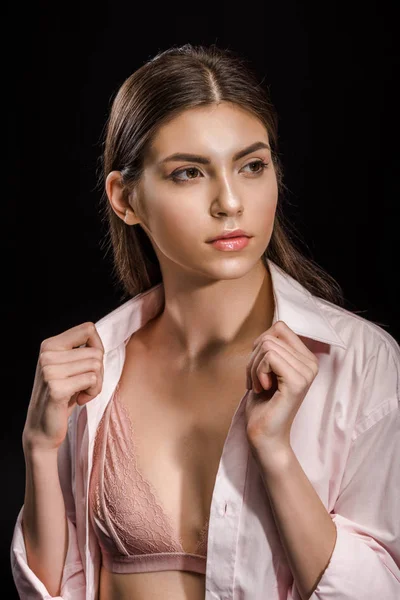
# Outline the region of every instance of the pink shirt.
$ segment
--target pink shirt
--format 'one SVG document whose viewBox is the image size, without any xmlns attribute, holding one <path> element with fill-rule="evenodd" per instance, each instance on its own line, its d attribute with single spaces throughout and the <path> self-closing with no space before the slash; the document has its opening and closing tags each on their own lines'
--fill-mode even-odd
<svg viewBox="0 0 400 600">
<path fill-rule="evenodd" d="M 302 467 L 337 527 L 337 538 L 331 559 L 311 599 L 320 600 L 397 600 L 400 596 L 400 430 L 399 405 L 400 349 L 393 337 L 376 324 L 314 296 L 269 259 L 275 302 L 274 322 L 283 320 L 319 358 L 319 371 L 294 420 L 291 432 L 291 445 Z M 223 449 L 212 497 L 207 547 L 205 600 L 300 600 L 273 517 L 265 488 L 247 441 L 244 416 L 245 393 L 237 406 Z M 88 484 L 93 461 L 93 448 L 97 427 L 120 378 L 125 356 L 125 342 L 133 333 L 163 309 L 164 289 L 162 282 L 126 302 L 95 324 L 104 346 L 104 379 L 101 393 L 86 405 L 75 408 L 69 420 L 68 434 L 59 451 L 59 474 L 68 516 L 69 544 L 62 580 L 61 595 L 53 598 L 28 566 L 21 525 L 23 505 L 18 515 L 11 545 L 11 563 L 14 580 L 22 600 L 97 600 L 101 556 L 99 546 L 88 512 Z"/>
</svg>

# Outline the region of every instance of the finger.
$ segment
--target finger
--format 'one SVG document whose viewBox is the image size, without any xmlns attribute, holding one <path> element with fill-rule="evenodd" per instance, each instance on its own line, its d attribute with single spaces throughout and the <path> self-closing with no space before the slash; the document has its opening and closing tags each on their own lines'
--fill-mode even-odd
<svg viewBox="0 0 400 600">
<path fill-rule="evenodd" d="M 290 364 L 275 350 L 270 350 L 258 367 L 257 377 L 260 378 L 267 369 L 271 369 L 276 375 L 291 392 L 298 393 L 306 389 L 308 383 L 302 373 L 301 373 Z"/>
<path fill-rule="evenodd" d="M 77 374 L 69 378 L 56 380 L 51 380 L 48 385 L 48 393 L 54 402 L 65 402 L 66 398 L 70 402 L 72 396 L 76 395 L 74 399 L 80 405 L 95 397 L 99 394 L 99 388 L 101 385 L 95 373 L 91 372 Z"/>
<path fill-rule="evenodd" d="M 264 355 L 267 348 L 261 349 L 265 341 L 265 338 L 270 340 L 277 344 L 287 347 L 285 343 L 275 337 L 271 335 L 264 334 L 256 339 L 260 340 L 259 341 L 257 346 L 253 350 L 251 354 L 248 362 L 246 368 L 247 388 L 250 389 L 253 387 L 256 382 L 256 378 L 254 381 L 254 374 L 252 378 L 252 370 L 254 373 L 253 364 L 257 356 L 257 362 L 256 367 Z"/>
<path fill-rule="evenodd" d="M 247 388 L 250 389 L 252 388 L 252 384 L 251 371 L 253 365 L 254 359 L 257 355 L 259 352 L 260 348 L 259 346 L 254 348 L 250 355 L 249 359 L 246 366 L 246 372 Z"/>
<path fill-rule="evenodd" d="M 263 388 L 261 384 L 257 375 L 257 370 L 260 363 L 266 355 L 266 351 L 261 346 L 258 346 L 258 351 L 254 357 L 251 364 L 250 369 L 250 376 L 251 386 L 256 393 L 259 393 Z M 267 374 L 273 370 L 267 367 L 264 373 Z"/>
<path fill-rule="evenodd" d="M 93 372 L 98 375 L 102 374 L 103 361 L 97 358 L 89 358 L 85 360 L 78 360 L 61 364 L 46 365 L 42 367 L 44 380 L 47 382 L 53 379 L 61 379 L 74 376 L 82 373 Z"/>
<path fill-rule="evenodd" d="M 257 346 L 253 352 L 258 352 L 259 348 L 263 347 L 267 349 L 266 343 L 270 341 L 279 346 L 291 353 L 295 356 L 299 357 L 303 357 L 304 355 L 300 353 L 290 345 L 286 342 L 280 339 L 275 336 L 268 334 L 264 334 L 260 338 Z"/>
<path fill-rule="evenodd" d="M 268 349 L 263 351 L 265 357 L 268 359 L 272 352 L 283 358 L 287 364 L 289 364 L 296 372 L 300 374 L 305 381 L 310 384 L 316 376 L 315 369 L 315 364 L 308 359 L 305 359 L 302 355 L 301 360 L 291 352 L 270 340 L 266 343 L 268 344 Z M 265 367 L 260 369 L 262 360 L 258 362 L 258 366 L 255 371 L 255 376 L 260 381 L 259 373 L 267 373 L 270 371 L 265 371 Z"/>
<path fill-rule="evenodd" d="M 298 335 L 291 330 L 284 321 L 276 321 L 269 329 L 259 336 L 256 339 L 253 344 L 253 348 L 260 342 L 264 335 L 269 334 L 286 343 L 291 346 L 300 353 L 309 358 L 315 361 L 316 359 L 315 355 L 311 352 L 298 336 Z"/>
<path fill-rule="evenodd" d="M 309 365 L 315 377 L 318 371 L 318 362 L 316 356 L 306 348 L 306 346 L 298 339 L 296 334 L 292 333 L 300 342 L 303 347 L 307 350 L 307 354 L 300 352 L 287 342 L 271 334 L 265 332 L 257 338 L 253 344 L 254 348 L 251 354 L 246 370 L 247 384 L 247 388 L 251 390 L 252 384 L 252 377 L 254 381 L 254 371 L 255 357 L 258 357 L 256 363 L 257 367 L 262 357 L 259 353 L 261 348 L 263 350 L 262 354 L 265 354 L 269 347 L 277 345 L 291 354 L 294 358 L 304 362 Z M 257 388 L 257 377 L 254 383 Z M 253 377 L 251 374 L 253 371 Z"/>
<path fill-rule="evenodd" d="M 104 353 L 100 348 L 88 347 L 83 347 L 75 348 L 71 350 L 57 350 L 59 351 L 45 350 L 40 353 L 40 361 L 42 366 L 53 364 L 59 364 L 92 358 L 96 358 L 102 361 Z"/>
<path fill-rule="evenodd" d="M 316 361 L 316 356 L 313 361 L 307 356 L 300 353 L 291 346 L 279 339 L 269 334 L 264 334 L 264 336 L 259 339 L 258 345 L 252 353 L 252 357 L 249 362 L 248 389 L 252 387 L 260 391 L 261 383 L 257 381 L 256 371 L 259 364 L 269 349 L 277 349 L 282 350 L 284 357 L 288 357 L 289 355 L 293 358 L 289 362 L 297 369 L 297 361 L 304 362 L 311 370 L 312 376 L 316 375 L 318 368 Z"/>
<path fill-rule="evenodd" d="M 267 335 L 267 339 L 262 340 L 260 347 L 266 352 L 269 348 L 275 348 L 279 351 L 281 351 L 285 359 L 296 368 L 301 369 L 301 364 L 303 364 L 311 370 L 311 376 L 315 377 L 318 372 L 318 362 L 316 356 L 311 353 L 312 358 L 299 352 L 291 346 L 279 339 Z M 300 366 L 296 364 L 300 362 Z"/>
<path fill-rule="evenodd" d="M 97 331 L 95 324 L 91 322 L 85 322 L 85 323 L 78 325 L 67 330 L 58 335 L 49 338 L 43 341 L 41 345 L 41 351 L 50 350 L 54 351 L 61 350 L 68 350 L 82 346 L 95 347 L 101 349 L 104 353 L 104 348 L 100 337 Z"/>
</svg>

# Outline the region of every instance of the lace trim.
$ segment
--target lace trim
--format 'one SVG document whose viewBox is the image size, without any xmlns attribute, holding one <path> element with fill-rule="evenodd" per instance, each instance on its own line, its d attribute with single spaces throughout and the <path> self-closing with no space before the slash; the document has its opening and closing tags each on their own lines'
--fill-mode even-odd
<svg viewBox="0 0 400 600">
<path fill-rule="evenodd" d="M 152 484 L 143 477 L 137 465 L 134 428 L 128 411 L 118 397 L 119 385 L 116 389 L 99 424 L 95 440 L 93 454 L 93 466 L 91 482 L 91 499 L 93 512 L 106 530 L 111 531 L 120 552 L 124 554 L 148 554 L 166 552 L 185 552 L 182 537 L 177 535 L 170 517 L 164 510 L 157 493 Z M 207 556 L 208 517 L 200 533 L 198 542 L 193 553 L 203 556 Z M 101 469 L 103 463 L 103 478 Z"/>
</svg>

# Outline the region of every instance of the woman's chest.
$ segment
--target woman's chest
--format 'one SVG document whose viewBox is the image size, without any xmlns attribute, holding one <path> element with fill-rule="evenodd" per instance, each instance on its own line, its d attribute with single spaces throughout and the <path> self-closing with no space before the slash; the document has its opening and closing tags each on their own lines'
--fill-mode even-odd
<svg viewBox="0 0 400 600">
<path fill-rule="evenodd" d="M 223 362 L 215 362 L 210 368 L 188 373 L 178 372 L 168 361 L 148 360 L 145 355 L 130 352 L 126 357 L 118 388 L 118 400 L 123 406 L 131 427 L 137 469 L 153 490 L 156 500 L 170 519 L 177 535 L 181 537 L 185 551 L 190 552 L 194 551 L 204 525 L 209 517 L 214 485 L 225 441 L 235 412 L 246 390 L 245 357 L 232 357 Z"/>
</svg>

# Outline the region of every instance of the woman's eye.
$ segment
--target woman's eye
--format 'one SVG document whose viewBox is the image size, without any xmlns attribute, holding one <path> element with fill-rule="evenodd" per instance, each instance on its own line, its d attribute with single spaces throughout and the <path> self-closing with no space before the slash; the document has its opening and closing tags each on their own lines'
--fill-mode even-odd
<svg viewBox="0 0 400 600">
<path fill-rule="evenodd" d="M 251 169 L 250 172 L 255 173 L 259 173 L 263 171 L 268 167 L 269 163 L 266 163 L 262 161 L 258 160 L 259 161 L 253 161 L 249 163 L 242 168 L 245 168 L 253 165 L 260 167 L 255 170 Z"/>
<path fill-rule="evenodd" d="M 180 183 L 190 181 L 190 180 L 198 178 L 199 177 L 194 177 L 190 175 L 189 178 L 183 179 L 177 175 L 180 175 L 186 172 L 192 174 L 194 173 L 192 172 L 196 172 L 200 173 L 199 169 L 195 167 L 187 167 L 189 168 L 182 169 L 178 171 L 175 171 L 171 176 L 172 180 Z"/>
<path fill-rule="evenodd" d="M 195 167 L 188 167 L 174 172 L 170 177 L 174 182 L 181 183 L 185 183 L 191 180 L 200 178 L 196 176 L 196 173 L 200 173 L 199 169 Z M 258 174 L 264 171 L 268 167 L 269 163 L 265 163 L 260 160 L 256 160 L 258 161 L 253 161 L 247 164 L 244 168 L 256 165 L 256 168 L 249 169 L 251 173 Z M 181 175 L 186 173 L 190 176 L 187 178 L 182 178 Z"/>
</svg>

